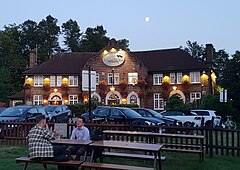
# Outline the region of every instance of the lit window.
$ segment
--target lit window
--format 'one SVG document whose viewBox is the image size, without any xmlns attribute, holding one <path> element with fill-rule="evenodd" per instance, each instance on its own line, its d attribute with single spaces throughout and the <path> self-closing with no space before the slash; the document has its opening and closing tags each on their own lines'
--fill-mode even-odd
<svg viewBox="0 0 240 170">
<path fill-rule="evenodd" d="M 137 84 L 138 78 L 138 73 L 128 73 L 128 84 L 133 84 L 133 85 Z"/>
<path fill-rule="evenodd" d="M 34 86 L 43 86 L 43 76 L 34 76 Z"/>
<path fill-rule="evenodd" d="M 177 73 L 177 84 L 181 84 L 182 80 L 182 73 Z"/>
<path fill-rule="evenodd" d="M 78 95 L 69 95 L 69 104 L 77 104 L 78 102 Z"/>
<path fill-rule="evenodd" d="M 33 97 L 33 101 L 34 105 L 42 105 L 43 104 L 43 100 L 42 95 L 34 95 Z"/>
<path fill-rule="evenodd" d="M 58 87 L 62 85 L 62 76 L 57 76 L 57 85 Z"/>
<path fill-rule="evenodd" d="M 55 76 L 50 76 L 50 86 L 53 87 L 55 86 Z"/>
<path fill-rule="evenodd" d="M 175 73 L 170 73 L 170 84 L 175 84 Z"/>
<path fill-rule="evenodd" d="M 78 76 L 69 76 L 69 86 L 78 86 Z"/>
<path fill-rule="evenodd" d="M 159 93 L 155 93 L 154 96 L 154 110 L 164 110 L 164 101 L 162 97 L 161 99 L 161 94 Z"/>
<path fill-rule="evenodd" d="M 190 82 L 193 83 L 200 83 L 200 72 L 190 72 Z"/>
<path fill-rule="evenodd" d="M 201 99 L 201 92 L 191 92 L 190 95 L 190 102 L 193 102 L 199 99 Z"/>
<path fill-rule="evenodd" d="M 153 85 L 161 85 L 163 80 L 163 74 L 153 74 Z"/>
</svg>

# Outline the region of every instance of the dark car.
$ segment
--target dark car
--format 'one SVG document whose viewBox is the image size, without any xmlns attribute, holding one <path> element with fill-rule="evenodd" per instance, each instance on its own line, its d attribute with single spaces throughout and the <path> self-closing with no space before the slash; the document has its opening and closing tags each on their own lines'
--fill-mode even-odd
<svg viewBox="0 0 240 170">
<path fill-rule="evenodd" d="M 93 121 L 97 120 L 111 122 L 117 123 L 115 122 L 123 123 L 130 122 L 135 124 L 148 125 L 163 125 L 164 123 L 163 121 L 153 118 L 149 118 L 143 117 L 139 114 L 131 109 L 122 107 L 97 107 L 96 109 L 92 111 L 92 117 Z M 85 118 L 86 122 L 89 122 L 89 113 L 86 113 L 81 115 Z"/>
<path fill-rule="evenodd" d="M 2 113 L 6 108 L 7 107 L 0 107 L 0 113 Z"/>
<path fill-rule="evenodd" d="M 167 126 L 181 126 L 182 123 L 179 121 L 175 119 L 164 117 L 159 113 L 151 109 L 143 108 L 133 108 L 131 109 L 139 113 L 141 116 L 146 117 L 151 117 L 164 121 Z"/>
<path fill-rule="evenodd" d="M 65 105 L 47 105 L 49 106 L 44 106 L 44 108 L 46 111 L 49 117 L 49 120 L 52 122 L 67 122 L 71 121 L 72 116 L 71 112 L 72 113 L 70 109 Z"/>
<path fill-rule="evenodd" d="M 12 121 L 21 122 L 34 121 L 37 115 L 44 115 L 47 119 L 47 116 L 46 111 L 42 108 L 44 107 L 38 106 L 16 106 L 14 107 L 10 107 L 4 110 L 0 115 L 0 122 L 3 121 Z"/>
</svg>

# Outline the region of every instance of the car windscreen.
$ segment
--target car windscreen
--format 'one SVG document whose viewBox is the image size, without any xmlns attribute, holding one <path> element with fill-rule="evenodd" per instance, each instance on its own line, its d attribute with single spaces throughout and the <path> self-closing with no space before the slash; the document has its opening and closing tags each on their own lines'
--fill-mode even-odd
<svg viewBox="0 0 240 170">
<path fill-rule="evenodd" d="M 30 108 L 26 107 L 11 107 L 9 108 L 8 108 L 1 113 L 0 116 L 3 117 L 19 117 L 23 115 L 26 111 L 26 110 Z"/>
<path fill-rule="evenodd" d="M 162 118 L 163 116 L 159 113 L 153 110 L 149 110 L 148 111 L 152 113 L 150 114 L 152 114 L 156 117 Z"/>
<path fill-rule="evenodd" d="M 136 112 L 131 109 L 120 109 L 127 117 L 132 118 L 143 117 L 138 113 Z"/>
<path fill-rule="evenodd" d="M 44 109 L 48 112 L 52 112 L 58 107 L 56 106 L 45 106 Z"/>
</svg>

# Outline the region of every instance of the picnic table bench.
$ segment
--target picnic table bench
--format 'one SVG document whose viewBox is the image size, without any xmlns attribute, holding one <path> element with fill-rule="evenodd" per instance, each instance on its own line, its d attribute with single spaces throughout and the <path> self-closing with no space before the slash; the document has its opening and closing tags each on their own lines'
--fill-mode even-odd
<svg viewBox="0 0 240 170">
<path fill-rule="evenodd" d="M 126 131 L 105 130 L 103 133 L 106 134 L 107 138 L 113 140 L 122 139 L 130 137 L 132 141 L 133 139 L 134 141 L 134 137 L 138 138 L 141 137 L 145 137 L 145 140 L 142 140 L 142 142 L 157 143 L 159 143 L 163 145 L 163 147 L 160 151 L 172 152 L 187 153 L 198 154 L 199 156 L 199 160 L 201 163 L 204 159 L 204 146 L 203 148 L 204 136 L 202 135 L 197 135 L 177 134 L 162 133 L 146 132 Z M 163 138 L 168 139 L 170 140 L 162 140 Z M 122 135 L 122 138 L 118 137 Z M 107 156 L 110 156 L 109 152 Z M 115 156 L 112 152 L 112 156 Z M 145 158 L 147 159 L 148 154 Z"/>
<path fill-rule="evenodd" d="M 18 157 L 20 158 L 16 158 L 16 163 L 25 163 L 25 165 L 23 169 L 26 170 L 27 170 L 27 168 L 28 164 L 32 163 L 37 164 L 42 164 L 44 167 L 44 169 L 47 169 L 47 164 L 58 165 L 70 166 L 81 167 L 79 166 L 83 163 L 82 161 L 78 161 L 72 160 L 60 162 L 54 161 L 36 161 L 32 160 L 28 157 Z"/>
</svg>

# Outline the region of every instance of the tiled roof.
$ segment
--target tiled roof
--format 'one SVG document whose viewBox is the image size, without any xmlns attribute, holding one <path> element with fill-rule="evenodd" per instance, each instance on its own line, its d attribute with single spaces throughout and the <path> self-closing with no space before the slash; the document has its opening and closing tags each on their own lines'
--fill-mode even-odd
<svg viewBox="0 0 240 170">
<path fill-rule="evenodd" d="M 163 71 L 167 72 L 174 71 L 183 71 L 200 70 L 207 69 L 210 67 L 207 65 L 199 62 L 184 51 L 178 48 L 174 49 L 158 50 L 149 51 L 145 51 L 131 52 L 131 54 L 140 59 L 144 65 L 148 68 L 148 71 L 153 72 L 159 72 Z M 87 52 L 76 52 L 72 53 L 61 53 L 55 56 L 51 59 L 32 69 L 23 73 L 26 75 L 45 75 L 60 74 L 64 75 L 77 74 L 81 74 L 81 70 L 86 63 L 88 59 L 97 55 L 99 53 Z"/>
<path fill-rule="evenodd" d="M 199 62 L 191 56 L 186 52 L 178 48 L 174 48 L 176 49 L 155 50 L 151 51 L 146 51 L 132 52 L 132 54 L 138 57 L 148 69 L 148 71 L 152 72 L 167 71 L 182 71 L 186 70 L 187 71 L 194 70 L 205 69 L 209 68 L 209 66 L 205 64 Z"/>
<path fill-rule="evenodd" d="M 7 97 L 7 99 L 12 99 L 19 100 L 23 100 L 24 98 L 24 90 L 19 91 L 21 92 L 17 92 L 17 93 Z"/>
<path fill-rule="evenodd" d="M 56 55 L 49 60 L 28 71 L 24 72 L 25 75 L 45 75 L 60 74 L 64 75 L 75 74 L 81 74 L 81 70 L 86 63 L 88 59 L 96 55 L 98 53 L 88 52 L 74 52 L 70 53 L 60 53 Z"/>
</svg>

